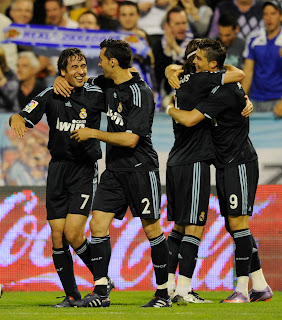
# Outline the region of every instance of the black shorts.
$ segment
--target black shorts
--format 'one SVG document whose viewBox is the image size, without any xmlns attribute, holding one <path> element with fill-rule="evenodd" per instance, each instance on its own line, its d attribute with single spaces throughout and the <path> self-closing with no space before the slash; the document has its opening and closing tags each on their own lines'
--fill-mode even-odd
<svg viewBox="0 0 282 320">
<path fill-rule="evenodd" d="M 67 214 L 79 214 L 89 216 L 89 214 L 92 210 L 93 199 L 97 188 L 98 170 L 97 163 L 93 164 L 77 163 L 70 161 L 50 161 L 48 172 L 46 194 L 47 220 L 66 218 Z"/>
<path fill-rule="evenodd" d="M 259 174 L 258 164 L 257 160 L 246 163 L 234 167 L 218 168 L 216 170 L 216 184 L 221 213 L 224 217 L 231 215 L 231 216 L 252 215 Z"/>
<path fill-rule="evenodd" d="M 210 191 L 210 164 L 206 162 L 195 162 L 197 163 L 179 166 L 167 167 L 166 179 L 167 201 L 168 201 L 167 208 L 167 213 L 168 221 L 175 221 L 175 223 L 182 225 L 195 225 L 204 226 L 206 223 L 208 210 Z"/>
<path fill-rule="evenodd" d="M 118 172 L 109 170 L 105 170 L 102 174 L 95 196 L 93 206 L 93 210 L 98 210 L 104 212 L 114 213 L 116 219 L 122 220 L 129 206 L 134 217 L 139 217 L 143 219 L 159 219 L 160 215 L 160 191 L 161 193 L 159 173 L 158 171 L 135 172 Z"/>
</svg>

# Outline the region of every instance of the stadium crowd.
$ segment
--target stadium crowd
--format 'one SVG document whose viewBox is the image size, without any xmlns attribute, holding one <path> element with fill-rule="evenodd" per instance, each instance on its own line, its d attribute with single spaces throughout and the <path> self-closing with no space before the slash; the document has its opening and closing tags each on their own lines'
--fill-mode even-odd
<svg viewBox="0 0 282 320">
<path fill-rule="evenodd" d="M 156 111 L 163 111 L 173 92 L 164 74 L 165 67 L 172 63 L 182 65 L 185 59 L 185 48 L 192 39 L 207 37 L 220 40 L 227 50 L 226 63 L 244 69 L 246 77 L 242 85 L 245 90 L 255 102 L 253 111 L 273 111 L 277 117 L 282 117 L 282 60 L 281 45 L 282 41 L 281 26 L 281 0 L 266 1 L 272 5 L 264 7 L 265 0 L 158 0 L 154 1 L 100 0 L 0 0 L 0 41 L 5 40 L 7 34 L 4 30 L 12 23 L 60 27 L 75 29 L 104 30 L 119 32 L 128 32 L 146 41 L 147 52 L 144 56 L 135 52 L 132 64 L 153 90 L 156 104 Z M 0 112 L 16 111 L 23 107 L 29 98 L 36 95 L 46 86 L 52 85 L 56 76 L 57 62 L 60 51 L 50 47 L 29 46 L 10 42 L 0 44 L 3 51 L 1 55 L 0 84 Z M 99 50 L 88 48 L 84 50 L 88 61 L 88 75 L 97 77 L 101 72 L 98 63 Z M 23 60 L 32 67 L 27 68 L 23 77 Z M 3 92 L 9 92 L 10 97 L 19 97 L 8 100 Z M 28 52 L 23 58 L 22 52 Z"/>
</svg>

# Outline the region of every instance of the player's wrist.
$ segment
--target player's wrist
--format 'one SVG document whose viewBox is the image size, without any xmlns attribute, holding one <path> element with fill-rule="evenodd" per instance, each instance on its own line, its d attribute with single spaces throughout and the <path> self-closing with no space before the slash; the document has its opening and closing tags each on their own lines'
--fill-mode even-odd
<svg viewBox="0 0 282 320">
<path fill-rule="evenodd" d="M 172 108 L 174 108 L 174 105 L 171 103 L 169 103 L 166 108 L 166 113 L 169 114 L 169 110 Z"/>
</svg>

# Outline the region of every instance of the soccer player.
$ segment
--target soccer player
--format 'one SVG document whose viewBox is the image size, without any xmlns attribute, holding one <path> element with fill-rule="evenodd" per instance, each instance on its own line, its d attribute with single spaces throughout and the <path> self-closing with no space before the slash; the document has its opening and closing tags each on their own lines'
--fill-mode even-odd
<svg viewBox="0 0 282 320">
<path fill-rule="evenodd" d="M 175 137 L 175 142 L 169 154 L 167 165 L 166 183 L 168 204 L 167 211 L 169 221 L 174 221 L 175 225 L 168 238 L 169 252 L 169 280 L 168 284 L 169 294 L 173 297 L 171 302 L 184 302 L 201 303 L 212 302 L 202 298 L 192 290 L 191 285 L 192 277 L 196 264 L 199 247 L 205 224 L 206 224 L 210 192 L 210 166 L 215 157 L 210 130 L 210 121 L 206 120 L 193 127 L 186 127 L 173 120 L 173 126 Z M 180 78 L 181 86 L 176 92 L 177 102 L 177 108 L 184 110 L 192 110 L 203 98 L 207 97 L 213 88 L 226 82 L 242 80 L 244 75 L 242 71 L 232 67 L 228 67 L 233 71 L 212 73 L 207 72 L 195 73 L 193 62 L 197 47 L 202 39 L 194 39 L 188 44 L 185 54 L 187 60 L 184 66 L 184 73 Z M 166 71 L 170 82 L 169 75 L 173 76 L 175 66 L 171 66 Z M 175 273 L 179 262 L 179 272 L 176 288 L 175 281 Z"/>
<path fill-rule="evenodd" d="M 52 233 L 53 255 L 52 254 L 54 264 L 66 294 L 66 298 L 60 303 L 53 305 L 53 307 L 70 307 L 70 300 L 79 300 L 81 296 L 76 284 L 73 268 L 73 262 L 69 247 L 69 243 L 92 273 L 90 250 L 90 243 L 85 237 L 84 231 L 88 216 L 92 209 L 92 202 L 97 185 L 97 160 L 101 158 L 100 142 L 95 139 L 80 143 L 70 138 L 72 130 L 86 126 L 98 129 L 100 125 L 101 111 L 104 110 L 105 102 L 104 95 L 100 87 L 86 83 L 87 66 L 84 54 L 78 48 L 70 48 L 64 50 L 60 55 L 58 62 L 58 71 L 73 88 L 69 98 L 65 98 L 55 95 L 52 87 L 47 88 L 33 99 L 19 114 L 13 115 L 10 119 L 11 130 L 21 139 L 25 133 L 27 127 L 31 128 L 39 122 L 44 114 L 46 114 L 48 123 L 50 129 L 48 147 L 52 157 L 49 165 L 47 181 L 46 196 L 47 218 Z"/>
<path fill-rule="evenodd" d="M 3 292 L 3 288 L 1 284 L 0 285 L 0 298 L 2 298 Z"/>
<path fill-rule="evenodd" d="M 151 131 L 155 107 L 152 92 L 146 83 L 139 77 L 138 73 L 132 74 L 129 69 L 132 53 L 129 46 L 125 41 L 108 39 L 101 42 L 100 60 L 99 64 L 102 68 L 104 75 L 87 81 L 91 84 L 97 84 L 101 86 L 106 95 L 108 127 L 106 132 L 85 127 L 72 132 L 72 138 L 82 143 L 87 140 L 97 139 L 106 142 L 106 170 L 102 173 L 100 182 L 97 189 L 93 205 L 94 210 L 90 226 L 92 234 L 91 246 L 93 269 L 95 273 L 95 290 L 80 301 L 74 301 L 70 304 L 79 307 L 107 307 L 111 304 L 106 289 L 108 268 L 111 252 L 108 230 L 113 218 L 122 220 L 129 206 L 134 217 L 141 218 L 144 231 L 151 245 L 151 255 L 157 282 L 157 289 L 154 298 L 142 307 L 171 307 L 171 301 L 167 293 L 168 270 L 168 248 L 166 239 L 162 231 L 159 220 L 160 216 L 160 184 L 157 153 L 153 148 L 151 140 Z"/>
<path fill-rule="evenodd" d="M 231 83 L 226 85 L 214 87 L 208 98 L 203 100 L 192 111 L 177 110 L 172 103 L 168 105 L 168 113 L 178 122 L 188 127 L 194 126 L 206 118 L 213 119 L 212 136 L 215 149 L 216 183 L 221 212 L 225 219 L 227 231 L 231 234 L 235 243 L 235 265 L 237 278 L 237 285 L 234 292 L 221 302 L 228 303 L 240 303 L 270 300 L 273 294 L 264 277 L 261 267 L 256 244 L 249 228 L 249 218 L 252 214 L 258 179 L 258 165 L 256 152 L 248 136 L 249 130 L 249 120 L 241 115 L 242 111 L 246 104 L 242 87 L 239 83 Z M 222 68 L 225 54 L 211 39 L 204 39 L 199 44 L 194 61 L 197 72 L 206 71 L 218 71 Z M 248 293 L 249 272 L 252 276 L 253 287 Z"/>
</svg>

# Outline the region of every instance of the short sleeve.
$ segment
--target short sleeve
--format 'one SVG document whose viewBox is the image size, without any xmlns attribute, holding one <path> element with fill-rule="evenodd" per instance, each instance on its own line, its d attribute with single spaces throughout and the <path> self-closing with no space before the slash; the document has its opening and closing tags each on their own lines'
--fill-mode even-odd
<svg viewBox="0 0 282 320">
<path fill-rule="evenodd" d="M 131 110 L 128 116 L 127 121 L 127 131 L 131 131 L 136 134 L 140 136 L 145 136 L 150 133 L 153 118 L 153 114 L 155 106 L 152 93 L 150 89 L 145 87 L 141 87 L 134 83 L 134 88 L 131 88 L 132 92 Z"/>
<path fill-rule="evenodd" d="M 26 121 L 26 126 L 30 128 L 32 128 L 42 119 L 43 115 L 46 111 L 46 108 L 47 102 L 52 95 L 53 93 L 53 88 L 51 87 L 43 91 L 39 94 L 26 105 L 19 113 Z"/>
</svg>

